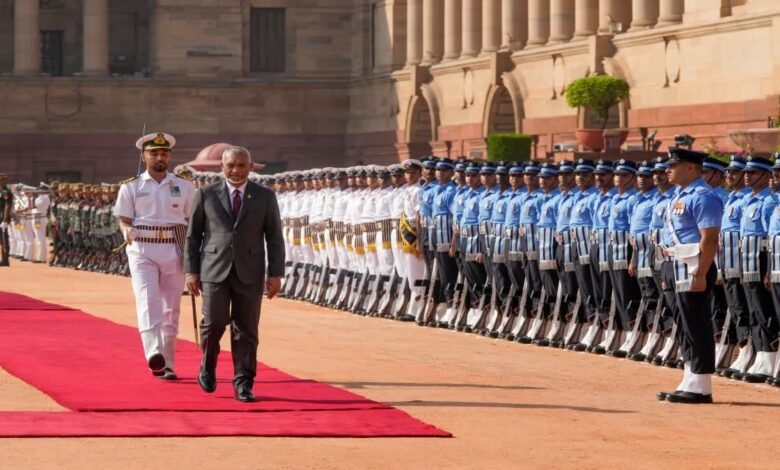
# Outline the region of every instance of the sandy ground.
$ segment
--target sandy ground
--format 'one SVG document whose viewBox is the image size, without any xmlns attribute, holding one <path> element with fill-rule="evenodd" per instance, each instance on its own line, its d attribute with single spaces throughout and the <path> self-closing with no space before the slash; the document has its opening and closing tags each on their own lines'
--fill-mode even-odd
<svg viewBox="0 0 780 470">
<path fill-rule="evenodd" d="M 776 457 L 780 391 L 766 385 L 750 385 L 715 378 L 715 405 L 686 406 L 657 402 L 655 391 L 673 389 L 681 378 L 681 371 L 592 355 L 530 346 L 385 320 L 362 317 L 281 299 L 264 302 L 261 324 L 260 359 L 293 375 L 324 381 L 398 407 L 423 420 L 454 433 L 453 439 L 418 438 L 344 439 L 244 438 L 190 438 L 0 439 L 0 468 L 142 468 L 146 469 L 267 468 L 572 468 L 774 468 Z M 135 317 L 129 279 L 17 262 L 11 268 L 0 268 L 0 288 L 71 306 L 133 326 Z M 62 410 L 50 398 L 0 369 L 0 410 Z M 181 336 L 193 340 L 189 301 L 185 296 L 182 303 Z"/>
</svg>

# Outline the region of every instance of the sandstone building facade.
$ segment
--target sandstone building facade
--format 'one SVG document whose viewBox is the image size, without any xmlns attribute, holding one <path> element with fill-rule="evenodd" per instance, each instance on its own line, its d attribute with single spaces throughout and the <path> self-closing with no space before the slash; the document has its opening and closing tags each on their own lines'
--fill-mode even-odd
<svg viewBox="0 0 780 470">
<path fill-rule="evenodd" d="M 631 97 L 614 115 L 613 125 L 633 130 L 627 145 L 636 145 L 640 126 L 655 130 L 662 145 L 671 145 L 674 134 L 687 133 L 697 138 L 695 148 L 712 141 L 728 147 L 728 129 L 766 127 L 768 117 L 777 116 L 780 97 L 780 0 L 0 0 L 0 170 L 30 182 L 49 178 L 111 181 L 135 173 L 137 153 L 132 145 L 143 130 L 165 129 L 178 137 L 176 161 L 190 160 L 206 145 L 226 141 L 247 146 L 270 170 L 391 161 L 433 152 L 439 155 L 484 155 L 486 135 L 497 130 L 538 135 L 537 156 L 573 142 L 573 129 L 587 124 L 590 117 L 566 106 L 564 96 L 568 82 L 598 72 L 624 77 L 631 85 Z"/>
</svg>

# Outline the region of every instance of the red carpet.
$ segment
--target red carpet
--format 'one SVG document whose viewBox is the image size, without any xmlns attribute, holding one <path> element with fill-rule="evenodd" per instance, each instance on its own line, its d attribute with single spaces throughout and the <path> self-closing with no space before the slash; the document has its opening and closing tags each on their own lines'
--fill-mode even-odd
<svg viewBox="0 0 780 470">
<path fill-rule="evenodd" d="M 232 364 L 229 352 L 222 352 L 217 370 L 219 385 L 215 394 L 205 394 L 198 386 L 196 380 L 201 355 L 192 342 L 180 340 L 178 344 L 176 369 L 182 380 L 168 383 L 152 377 L 145 365 L 138 330 L 89 315 L 81 311 L 50 309 L 57 306 L 26 297 L 0 293 L 0 298 L 6 301 L 0 308 L 0 346 L 0 365 L 10 373 L 47 394 L 64 407 L 81 412 L 114 412 L 110 413 L 0 413 L 0 435 L 96 435 L 212 435 L 357 436 L 445 436 L 449 434 L 414 419 L 399 410 L 323 383 L 294 377 L 260 363 L 254 391 L 260 401 L 251 405 L 234 400 L 231 382 Z M 41 304 L 42 308 L 23 310 L 16 307 Z M 248 412 L 274 412 L 260 415 Z"/>
<path fill-rule="evenodd" d="M 73 310 L 69 307 L 45 302 L 24 295 L 8 292 L 4 292 L 0 291 L 0 310 Z"/>
<path fill-rule="evenodd" d="M 414 419 L 396 409 L 378 410 L 326 411 L 297 411 L 261 414 L 236 412 L 23 412 L 0 413 L 0 437 L 166 437 L 237 436 L 309 437 L 451 437 L 448 433 Z"/>
</svg>

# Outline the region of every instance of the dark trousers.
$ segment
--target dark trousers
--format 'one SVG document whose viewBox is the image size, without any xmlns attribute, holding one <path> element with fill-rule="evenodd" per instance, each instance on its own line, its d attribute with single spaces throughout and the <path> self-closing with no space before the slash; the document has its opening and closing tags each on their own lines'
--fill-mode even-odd
<svg viewBox="0 0 780 470">
<path fill-rule="evenodd" d="M 722 332 L 727 314 L 728 304 L 726 299 L 724 285 L 713 285 L 712 306 L 711 304 L 712 318 L 714 331 L 718 334 Z"/>
<path fill-rule="evenodd" d="M 201 339 L 201 346 L 203 353 L 201 367 L 208 371 L 212 371 L 216 369 L 218 355 L 220 351 L 220 340 L 228 324 L 232 326 L 231 348 L 234 367 L 233 387 L 245 386 L 252 387 L 256 373 L 258 340 L 258 331 L 263 281 L 253 284 L 244 284 L 232 268 L 230 273 L 224 281 L 217 283 L 202 282 L 203 304 L 203 318 L 200 323 Z"/>
<path fill-rule="evenodd" d="M 558 276 L 562 284 L 563 300 L 564 303 L 571 303 L 575 302 L 578 289 L 578 284 L 576 270 L 566 271 L 564 256 L 564 252 L 565 246 L 559 245 L 557 249 Z M 575 244 L 573 242 L 570 246 L 570 250 L 575 251 L 574 248 Z"/>
<path fill-rule="evenodd" d="M 655 312 L 653 309 L 647 308 L 650 306 L 650 302 L 660 302 L 659 293 L 653 277 L 645 277 L 636 279 L 640 290 L 642 299 L 644 299 L 646 307 L 643 313 L 643 317 L 644 323 L 641 329 L 642 331 L 646 331 L 643 327 L 650 327 L 654 318 Z"/>
<path fill-rule="evenodd" d="M 546 303 L 548 307 L 546 314 L 551 314 L 555 304 L 559 281 L 558 273 L 556 269 L 548 269 L 546 270 L 541 270 L 540 274 L 543 286 L 546 292 Z"/>
<path fill-rule="evenodd" d="M 9 265 L 9 237 L 7 229 L 0 229 L 0 265 Z"/>
<path fill-rule="evenodd" d="M 448 252 L 436 251 L 435 257 L 437 264 L 437 274 L 439 279 L 438 283 L 440 287 L 434 291 L 435 296 L 434 299 L 437 303 L 442 301 L 451 302 L 454 298 L 456 282 L 457 284 L 458 268 L 456 258 L 450 257 Z"/>
<path fill-rule="evenodd" d="M 487 277 L 485 270 L 484 265 L 475 261 L 467 261 L 465 264 L 465 274 L 468 278 L 469 288 L 467 294 L 470 308 L 477 308 L 479 303 L 480 298 L 484 289 Z"/>
<path fill-rule="evenodd" d="M 724 280 L 723 288 L 728 308 L 731 312 L 732 318 L 729 339 L 729 344 L 745 344 L 751 333 L 750 326 L 750 316 L 744 291 L 739 278 L 730 278 Z"/>
<path fill-rule="evenodd" d="M 496 298 L 496 305 L 500 307 L 506 301 L 511 285 L 511 281 L 506 264 L 495 260 L 492 262 L 494 287 L 497 293 Z"/>
<path fill-rule="evenodd" d="M 616 307 L 616 318 L 620 318 L 619 330 L 629 331 L 635 318 L 641 296 L 638 284 L 636 278 L 630 276 L 627 269 L 613 269 L 610 267 L 609 273 L 615 295 Z M 631 245 L 627 246 L 627 259 L 630 260 L 633 252 Z M 609 260 L 614 258 L 612 245 L 609 246 Z"/>
<path fill-rule="evenodd" d="M 589 319 L 597 313 L 593 282 L 592 278 L 598 274 L 597 269 L 593 270 L 593 264 L 590 262 L 586 264 L 580 264 L 579 259 L 580 254 L 576 244 L 572 246 L 575 250 L 575 272 L 578 288 L 581 292 L 582 303 L 584 312 Z"/>
<path fill-rule="evenodd" d="M 674 275 L 672 263 L 665 261 L 658 264 L 657 269 L 653 269 L 653 278 L 660 293 L 659 299 L 662 303 L 662 312 L 660 330 L 665 331 L 672 328 L 676 319 L 677 306 L 674 288 Z"/>
<path fill-rule="evenodd" d="M 527 260 L 524 266 L 525 279 L 528 280 L 530 290 L 529 294 L 529 298 L 540 298 L 542 287 L 542 281 L 537 260 Z"/>
<path fill-rule="evenodd" d="M 609 316 L 609 311 L 612 292 L 612 283 L 609 271 L 601 271 L 599 266 L 598 255 L 598 245 L 594 242 L 591 247 L 591 269 L 594 274 L 591 278 L 593 291 L 595 299 L 596 309 L 598 313 L 601 317 L 602 321 L 606 322 Z"/>
<path fill-rule="evenodd" d="M 762 281 L 754 282 L 742 282 L 742 286 L 744 290 L 751 319 L 751 328 L 753 343 L 757 351 L 762 352 L 771 352 L 777 350 L 778 324 L 777 319 L 773 310 L 773 305 L 771 293 L 767 290 Z M 760 268 L 760 279 L 763 280 L 767 273 L 767 253 L 763 252 L 759 254 Z"/>
<path fill-rule="evenodd" d="M 683 360 L 691 363 L 690 371 L 695 374 L 711 374 L 715 372 L 715 343 L 711 312 L 711 304 L 712 288 L 715 284 L 717 273 L 714 265 L 707 271 L 707 288 L 702 292 L 678 292 L 676 296 L 683 331 L 681 345 Z"/>
</svg>

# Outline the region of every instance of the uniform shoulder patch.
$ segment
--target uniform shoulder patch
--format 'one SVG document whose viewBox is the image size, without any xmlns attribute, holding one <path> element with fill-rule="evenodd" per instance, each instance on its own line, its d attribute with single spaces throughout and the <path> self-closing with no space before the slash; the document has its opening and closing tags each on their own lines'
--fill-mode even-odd
<svg viewBox="0 0 780 470">
<path fill-rule="evenodd" d="M 118 183 L 121 185 L 122 184 L 125 184 L 135 180 L 140 176 L 136 175 L 122 180 Z"/>
</svg>

